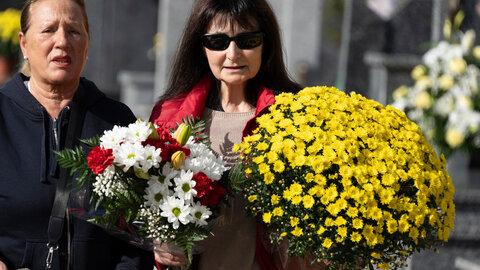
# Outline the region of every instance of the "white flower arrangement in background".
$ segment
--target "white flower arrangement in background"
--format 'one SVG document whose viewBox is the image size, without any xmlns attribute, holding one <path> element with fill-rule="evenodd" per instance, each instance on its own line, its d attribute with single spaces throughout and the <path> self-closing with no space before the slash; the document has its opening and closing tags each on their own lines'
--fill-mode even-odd
<svg viewBox="0 0 480 270">
<path fill-rule="evenodd" d="M 480 95 L 479 90 L 480 68 L 480 46 L 474 46 L 475 33 L 472 29 L 462 33 L 458 28 L 463 18 L 463 13 L 458 13 L 452 26 L 449 21 L 445 24 L 444 33 L 446 39 L 440 42 L 424 54 L 422 64 L 417 66 L 412 70 L 411 75 L 415 82 L 413 86 L 402 85 L 393 92 L 393 106 L 406 112 L 407 116 L 419 125 L 427 138 L 438 147 L 441 153 L 448 157 L 458 150 L 470 152 L 480 148 Z"/>
</svg>

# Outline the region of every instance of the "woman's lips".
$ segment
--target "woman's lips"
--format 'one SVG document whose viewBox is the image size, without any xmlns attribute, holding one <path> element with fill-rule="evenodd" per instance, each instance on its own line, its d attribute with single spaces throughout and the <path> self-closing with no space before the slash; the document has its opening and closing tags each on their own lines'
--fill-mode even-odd
<svg viewBox="0 0 480 270">
<path fill-rule="evenodd" d="M 65 67 L 70 65 L 71 63 L 71 58 L 68 56 L 57 56 L 53 58 L 52 61 L 54 63 L 58 66 Z"/>
<path fill-rule="evenodd" d="M 226 68 L 224 69 L 235 70 L 240 70 L 244 68 L 246 66 L 227 66 L 223 68 Z"/>
</svg>

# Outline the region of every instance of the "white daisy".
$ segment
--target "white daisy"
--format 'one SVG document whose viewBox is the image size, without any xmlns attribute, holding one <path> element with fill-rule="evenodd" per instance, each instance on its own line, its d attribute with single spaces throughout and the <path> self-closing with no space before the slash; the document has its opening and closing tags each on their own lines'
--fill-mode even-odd
<svg viewBox="0 0 480 270">
<path fill-rule="evenodd" d="M 193 179 L 192 181 L 193 173 L 194 172 L 188 171 L 184 171 L 182 170 L 179 177 L 174 178 L 174 179 L 176 186 L 175 188 L 176 196 L 185 200 L 185 201 L 189 201 L 193 199 L 193 197 L 197 195 L 197 191 L 193 188 L 196 184 L 196 183 Z"/>
<path fill-rule="evenodd" d="M 144 149 L 146 158 L 140 161 L 139 162 L 139 166 L 140 165 L 144 172 L 147 172 L 150 168 L 154 167 L 157 168 L 159 167 L 161 162 L 161 158 L 160 154 L 162 149 L 158 148 L 158 149 L 153 146 L 149 145 L 147 145 L 143 147 Z"/>
<path fill-rule="evenodd" d="M 196 202 L 192 207 L 191 212 L 192 222 L 198 225 L 203 226 L 207 225 L 208 224 L 206 220 L 212 215 L 212 213 L 209 209 L 209 208 L 201 204 L 200 202 Z"/>
<path fill-rule="evenodd" d="M 190 149 L 190 156 L 186 159 L 182 168 L 186 170 L 191 170 L 195 174 L 201 172 L 205 173 L 210 179 L 215 180 L 219 180 L 221 176 L 228 168 L 225 162 L 222 157 L 217 157 L 205 144 L 201 143 L 194 143 L 193 140 L 189 140 L 185 146 Z"/>
<path fill-rule="evenodd" d="M 185 225 L 189 223 L 191 218 L 190 211 L 191 208 L 190 205 L 186 205 L 184 199 L 178 199 L 172 196 L 168 197 L 160 207 L 161 211 L 161 216 L 166 217 L 169 223 L 172 223 L 173 229 L 178 229 L 180 222 Z"/>
<path fill-rule="evenodd" d="M 138 121 L 134 122 L 136 123 L 132 123 L 128 126 L 127 133 L 127 141 L 131 142 L 132 143 L 137 143 L 145 141 L 152 132 L 151 126 L 150 126 L 148 122 Z"/>
<path fill-rule="evenodd" d="M 114 125 L 113 129 L 105 131 L 103 136 L 101 136 L 100 141 L 100 146 L 105 148 L 106 149 L 113 149 L 117 148 L 120 144 L 124 142 L 126 136 L 127 128 Z"/>
<path fill-rule="evenodd" d="M 135 170 L 140 168 L 140 163 L 144 162 L 146 158 L 145 154 L 145 150 L 141 144 L 139 143 L 132 144 L 132 143 L 125 142 L 118 147 L 114 153 L 115 158 L 113 162 L 123 167 L 124 172 L 127 172 L 133 166 Z"/>
<path fill-rule="evenodd" d="M 159 177 L 157 176 L 151 176 L 149 181 L 148 182 L 148 187 L 145 188 L 145 192 L 144 199 L 146 200 L 145 203 L 148 206 L 156 208 L 160 207 L 163 203 L 166 198 L 173 195 L 173 192 L 168 188 L 168 184 L 164 182 L 163 183 L 159 181 Z"/>
<path fill-rule="evenodd" d="M 170 181 L 171 180 L 178 176 L 180 173 L 180 171 L 176 170 L 169 165 L 171 164 L 165 163 L 162 169 L 162 174 L 165 178 L 164 182 L 165 181 L 169 183 L 168 186 L 172 185 Z"/>
</svg>

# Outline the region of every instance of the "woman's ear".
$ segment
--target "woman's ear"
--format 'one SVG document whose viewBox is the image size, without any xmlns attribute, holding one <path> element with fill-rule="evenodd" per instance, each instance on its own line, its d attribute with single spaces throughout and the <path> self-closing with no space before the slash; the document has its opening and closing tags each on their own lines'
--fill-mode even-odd
<svg viewBox="0 0 480 270">
<path fill-rule="evenodd" d="M 28 56 L 26 46 L 26 36 L 23 32 L 19 32 L 18 34 L 19 42 L 22 53 L 24 57 L 24 58 L 28 59 Z"/>
</svg>

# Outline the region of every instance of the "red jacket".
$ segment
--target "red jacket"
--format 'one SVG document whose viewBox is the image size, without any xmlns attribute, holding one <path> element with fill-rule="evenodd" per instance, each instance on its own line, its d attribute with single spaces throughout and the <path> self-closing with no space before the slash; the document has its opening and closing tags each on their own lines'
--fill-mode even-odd
<svg viewBox="0 0 480 270">
<path fill-rule="evenodd" d="M 204 76 L 194 87 L 188 94 L 181 95 L 177 98 L 163 102 L 157 103 L 154 107 L 149 121 L 161 126 L 168 128 L 175 128 L 177 123 L 182 123 L 182 117 L 193 115 L 200 118 L 205 107 L 206 101 L 212 80 L 210 76 Z M 242 133 L 243 137 L 249 135 L 258 126 L 255 120 L 258 116 L 264 113 L 270 105 L 274 104 L 275 100 L 274 94 L 268 88 L 262 88 L 259 93 L 254 117 L 248 121 Z M 262 270 L 276 270 L 270 254 L 266 250 L 262 243 L 261 237 L 264 237 L 263 231 L 264 227 L 259 218 L 258 219 L 257 229 L 256 258 L 259 265 Z"/>
</svg>

